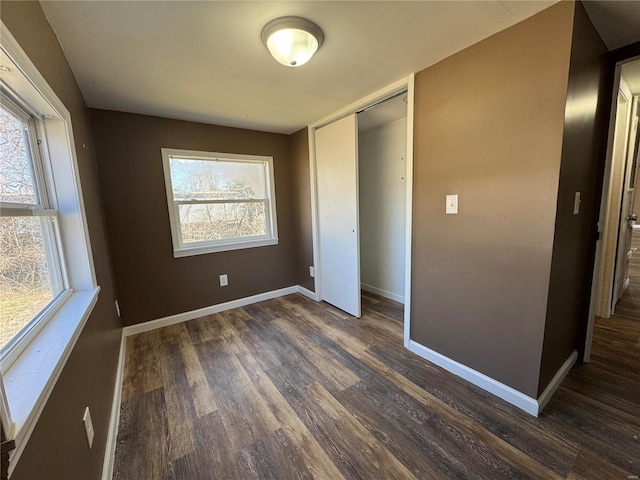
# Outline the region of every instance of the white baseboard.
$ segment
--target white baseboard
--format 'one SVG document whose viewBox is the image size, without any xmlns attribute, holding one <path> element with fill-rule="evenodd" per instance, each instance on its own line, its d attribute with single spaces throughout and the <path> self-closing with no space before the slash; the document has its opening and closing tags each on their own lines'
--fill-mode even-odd
<svg viewBox="0 0 640 480">
<path fill-rule="evenodd" d="M 300 286 L 292 286 L 255 295 L 199 309 L 181 313 L 125 327 L 123 330 L 125 336 L 129 336 L 167 326 L 208 315 L 232 309 L 267 300 L 294 293 L 298 293 Z"/>
<path fill-rule="evenodd" d="M 578 356 L 578 352 L 574 350 L 556 373 L 550 382 L 542 393 L 538 398 L 538 403 L 539 407 L 537 411 L 541 412 L 551 398 L 573 366 L 577 360 Z"/>
<path fill-rule="evenodd" d="M 411 339 L 409 350 L 432 362 L 450 372 L 493 394 L 515 406 L 534 416 L 538 416 L 539 410 L 539 405 L 537 400 L 526 395 L 490 377 L 453 360 L 412 340 Z"/>
<path fill-rule="evenodd" d="M 396 294 L 392 292 L 375 287 L 367 284 L 361 283 L 361 289 L 381 296 L 395 301 L 404 304 L 404 296 Z"/>
<path fill-rule="evenodd" d="M 491 393 L 526 412 L 537 417 L 549 401 L 577 360 L 578 352 L 574 350 L 563 364 L 540 396 L 536 400 L 492 378 L 428 348 L 410 339 L 409 344 L 409 350 L 430 361 L 450 372 Z"/>
<path fill-rule="evenodd" d="M 298 285 L 289 287 L 231 301 L 150 321 L 123 328 L 117 369 L 115 382 L 114 393 L 102 473 L 102 480 L 112 480 L 119 420 L 122 388 L 124 370 L 124 362 L 126 346 L 126 337 L 170 325 L 231 309 L 298 292 L 316 300 L 316 294 Z"/>
<path fill-rule="evenodd" d="M 320 299 L 319 295 L 315 292 L 309 290 L 299 285 L 297 287 L 298 294 L 299 293 L 311 299 L 316 301 L 320 301 Z"/>
<path fill-rule="evenodd" d="M 623 284 L 622 288 L 622 292 L 624 292 L 628 287 L 630 283 L 630 278 L 626 278 Z M 621 295 L 620 296 L 621 298 Z"/>
<path fill-rule="evenodd" d="M 124 331 L 121 336 L 120 348 L 116 374 L 113 399 L 110 418 L 109 427 L 106 444 L 102 475 L 102 480 L 112 480 L 119 421 L 124 368 L 124 363 L 126 343 Z"/>
</svg>

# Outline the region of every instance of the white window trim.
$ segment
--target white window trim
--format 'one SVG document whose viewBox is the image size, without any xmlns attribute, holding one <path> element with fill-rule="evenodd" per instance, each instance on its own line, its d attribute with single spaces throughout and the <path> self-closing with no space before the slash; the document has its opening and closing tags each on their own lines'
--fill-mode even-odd
<svg viewBox="0 0 640 480">
<path fill-rule="evenodd" d="M 58 211 L 50 208 L 51 200 L 42 152 L 38 139 L 45 138 L 45 131 L 38 114 L 34 112 L 28 111 L 28 107 L 15 103 L 9 94 L 0 88 L 0 95 L 4 92 L 6 96 L 0 99 L 3 108 L 7 110 L 25 123 L 28 129 L 28 139 L 36 198 L 32 204 L 10 203 L 0 202 L 0 216 L 15 217 L 28 216 L 44 218 L 49 217 L 53 218 L 53 223 L 42 222 L 42 235 L 48 239 L 45 243 L 45 253 L 49 270 L 52 287 L 58 292 L 45 308 L 34 317 L 25 327 L 6 347 L 0 358 L 0 372 L 4 374 L 28 345 L 55 314 L 72 293 L 66 272 L 66 267 L 59 228 Z"/>
<path fill-rule="evenodd" d="M 278 244 L 277 214 L 275 188 L 273 157 L 269 156 L 250 155 L 197 151 L 163 148 L 161 150 L 172 240 L 174 257 L 177 258 L 195 255 L 234 250 L 272 245 Z M 181 239 L 178 203 L 174 201 L 170 167 L 170 160 L 173 156 L 188 159 L 202 159 L 207 160 L 220 159 L 253 162 L 267 162 L 269 172 L 266 179 L 268 183 L 266 191 L 267 196 L 265 203 L 268 202 L 270 208 L 265 208 L 267 215 L 267 223 L 270 227 L 271 235 L 256 237 L 219 240 L 186 244 L 182 243 Z M 215 203 L 215 201 L 209 201 L 204 203 Z"/>
<path fill-rule="evenodd" d="M 0 65 L 4 67 L 0 73 L 1 84 L 16 97 L 25 101 L 43 121 L 39 133 L 43 138 L 43 161 L 48 190 L 52 203 L 51 208 L 58 211 L 62 247 L 71 293 L 51 318 L 17 358 L 5 359 L 0 365 L 2 376 L 1 400 L 3 407 L 0 417 L 8 439 L 14 439 L 17 447 L 10 454 L 9 474 L 10 476 L 28 440 L 66 362 L 97 300 L 99 289 L 96 280 L 81 188 L 70 113 L 41 75 L 6 27 L 1 23 Z"/>
</svg>

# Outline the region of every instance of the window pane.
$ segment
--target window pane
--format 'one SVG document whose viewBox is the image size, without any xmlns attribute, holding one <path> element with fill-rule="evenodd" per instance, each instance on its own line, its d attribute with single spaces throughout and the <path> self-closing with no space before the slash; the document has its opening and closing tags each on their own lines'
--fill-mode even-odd
<svg viewBox="0 0 640 480">
<path fill-rule="evenodd" d="M 266 199 L 265 167 L 263 162 L 240 162 L 205 160 L 191 160 L 175 158 L 171 158 L 170 166 L 174 200 L 206 200 L 219 199 L 223 200 L 246 199 Z"/>
<path fill-rule="evenodd" d="M 63 290 L 56 267 L 49 252 L 51 245 L 52 232 L 49 226 L 52 217 L 1 217 L 0 225 L 0 350 L 5 345 Z"/>
<path fill-rule="evenodd" d="M 26 123 L 0 105 L 0 201 L 7 202 L 33 204 L 37 203 L 37 199 L 30 147 L 28 140 Z"/>
<path fill-rule="evenodd" d="M 183 243 L 190 243 L 211 240 L 243 237 L 262 236 L 267 235 L 266 224 L 265 204 L 261 202 L 252 202 L 250 203 L 240 203 L 180 205 L 179 209 Z"/>
</svg>

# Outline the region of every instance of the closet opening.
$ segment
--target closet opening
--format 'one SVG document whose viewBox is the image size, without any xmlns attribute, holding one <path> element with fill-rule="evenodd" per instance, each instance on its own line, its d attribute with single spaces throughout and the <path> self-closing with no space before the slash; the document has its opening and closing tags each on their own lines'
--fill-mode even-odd
<svg viewBox="0 0 640 480">
<path fill-rule="evenodd" d="M 381 311 L 395 320 L 402 322 L 404 317 L 405 289 L 406 209 L 407 167 L 407 92 L 403 92 L 363 110 L 357 114 L 358 136 L 358 161 L 360 249 L 360 278 L 362 306 Z"/>
<path fill-rule="evenodd" d="M 409 348 L 411 325 L 411 249 L 413 154 L 413 130 L 414 76 L 410 75 L 308 126 L 315 286 L 316 300 L 328 303 L 357 319 L 364 315 L 382 314 L 402 324 L 404 348 Z"/>
</svg>

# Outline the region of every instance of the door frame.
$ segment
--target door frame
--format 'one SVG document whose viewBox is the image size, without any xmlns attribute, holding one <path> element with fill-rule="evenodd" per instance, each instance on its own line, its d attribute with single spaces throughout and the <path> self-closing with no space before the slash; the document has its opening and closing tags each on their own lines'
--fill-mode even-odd
<svg viewBox="0 0 640 480">
<path fill-rule="evenodd" d="M 614 315 L 617 301 L 621 298 L 629 284 L 628 267 L 631 256 L 631 244 L 633 227 L 629 225 L 629 215 L 633 214 L 633 208 L 635 193 L 635 184 L 632 190 L 629 185 L 634 184 L 637 171 L 637 166 L 634 161 L 637 132 L 637 113 L 638 104 L 637 95 L 633 95 L 629 92 L 627 112 L 626 135 L 623 152 L 624 156 L 624 163 L 623 182 L 621 196 L 618 235 L 618 242 L 614 270 L 613 289 L 611 307 L 611 311 Z M 622 230 L 626 231 L 625 241 L 623 245 L 621 239 Z M 618 264 L 621 258 L 625 259 L 622 266 Z M 622 277 L 622 285 L 618 282 Z M 625 204 L 625 196 L 628 203 Z"/>
<path fill-rule="evenodd" d="M 317 129 L 351 114 L 357 113 L 392 97 L 404 91 L 407 91 L 407 130 L 406 197 L 405 268 L 404 321 L 404 346 L 408 349 L 410 337 L 411 287 L 411 252 L 413 177 L 413 134 L 414 112 L 414 85 L 415 75 L 412 74 L 389 85 L 313 123 L 308 126 L 310 181 L 312 224 L 313 250 L 316 300 L 321 300 L 322 294 L 319 280 L 321 277 L 319 243 L 318 210 L 316 163 L 315 144 L 315 133 Z"/>
<path fill-rule="evenodd" d="M 584 363 L 590 363 L 594 327 L 596 314 L 598 309 L 598 301 L 602 286 L 599 281 L 599 274 L 603 253 L 603 233 L 606 233 L 605 229 L 609 204 L 608 199 L 611 176 L 616 117 L 617 113 L 617 100 L 621 82 L 621 66 L 632 61 L 640 60 L 640 43 L 630 45 L 610 53 L 608 92 L 611 96 L 610 100 L 608 125 L 606 130 L 607 134 L 604 138 L 606 145 L 602 178 L 602 186 L 600 198 L 600 208 L 596 219 L 598 235 L 594 247 L 593 272 L 586 329 L 584 336 L 584 347 L 582 357 Z M 611 283 L 611 290 L 609 298 L 613 295 L 613 284 Z M 615 226 L 618 233 L 619 221 Z M 617 238 L 616 244 L 613 248 L 617 250 Z M 611 315 L 610 304 L 608 310 Z"/>
<path fill-rule="evenodd" d="M 620 192 L 612 196 L 615 143 L 619 109 L 617 96 L 622 95 L 626 103 L 630 104 L 631 98 L 629 90 L 620 77 L 620 63 L 616 67 L 608 137 L 605 168 L 603 182 L 603 187 L 598 224 L 599 238 L 599 247 L 596 262 L 598 266 L 596 278 L 598 282 L 595 292 L 594 315 L 607 319 L 612 314 L 613 294 L 615 287 L 615 274 L 617 259 L 617 248 L 620 228 L 621 210 L 621 204 L 624 192 L 624 182 L 626 174 L 626 152 L 624 148 L 622 154 L 623 158 L 621 167 Z M 627 127 L 628 117 L 623 124 Z M 630 107 L 626 116 L 630 116 Z M 609 271 L 603 271 L 607 266 Z"/>
</svg>

